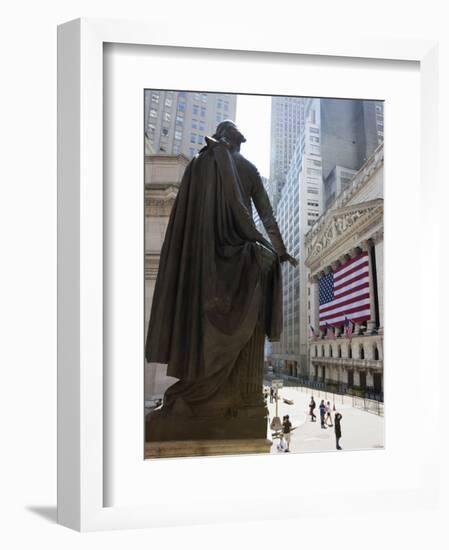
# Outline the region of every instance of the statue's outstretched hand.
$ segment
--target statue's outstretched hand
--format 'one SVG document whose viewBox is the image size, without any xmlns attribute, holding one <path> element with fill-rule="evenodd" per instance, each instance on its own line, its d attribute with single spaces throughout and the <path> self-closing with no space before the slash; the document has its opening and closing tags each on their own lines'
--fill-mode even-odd
<svg viewBox="0 0 449 550">
<path fill-rule="evenodd" d="M 298 261 L 290 255 L 286 253 L 280 256 L 280 262 L 282 263 L 286 261 L 287 261 L 294 267 L 296 267 L 298 265 Z"/>
</svg>

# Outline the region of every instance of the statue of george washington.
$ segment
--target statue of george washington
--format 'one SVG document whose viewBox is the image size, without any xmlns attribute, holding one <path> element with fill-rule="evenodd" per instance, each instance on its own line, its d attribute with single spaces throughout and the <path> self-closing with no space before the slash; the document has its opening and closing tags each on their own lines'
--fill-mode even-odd
<svg viewBox="0 0 449 550">
<path fill-rule="evenodd" d="M 265 189 L 256 167 L 241 155 L 239 146 L 246 140 L 232 121 L 223 121 L 218 126 L 214 135 L 206 138 L 206 144 L 187 166 L 171 214 L 161 253 L 146 343 L 146 357 L 148 361 L 168 364 L 167 374 L 180 379 L 165 392 L 162 406 L 149 414 L 146 420 L 146 439 L 150 441 L 251 438 L 266 437 L 266 409 L 262 393 L 265 335 L 272 341 L 279 340 L 282 327 L 282 287 L 280 263 L 286 261 L 296 266 L 298 262 L 287 253 Z M 265 239 L 253 222 L 251 200 L 259 214 L 270 240 Z"/>
</svg>

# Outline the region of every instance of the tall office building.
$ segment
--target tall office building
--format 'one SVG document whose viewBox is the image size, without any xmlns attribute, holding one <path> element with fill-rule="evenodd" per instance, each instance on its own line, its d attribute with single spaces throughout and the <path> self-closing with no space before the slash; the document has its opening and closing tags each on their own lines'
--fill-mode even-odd
<svg viewBox="0 0 449 550">
<path fill-rule="evenodd" d="M 346 188 L 354 175 L 372 154 L 383 140 L 383 102 L 377 101 L 321 99 L 321 131 L 322 135 L 321 148 L 323 160 L 323 180 L 325 208 L 329 207 L 337 195 Z"/>
<path fill-rule="evenodd" d="M 235 119 L 236 109 L 236 94 L 226 94 L 191 92 L 155 90 L 145 90 L 145 126 L 146 150 L 147 154 L 172 154 L 176 155 L 182 153 L 190 159 L 205 145 L 204 136 L 213 134 L 218 123 L 226 119 Z"/>
<path fill-rule="evenodd" d="M 284 324 L 280 343 L 272 343 L 272 360 L 275 365 L 282 366 L 291 376 L 306 375 L 308 371 L 307 354 L 307 325 L 301 317 L 301 304 L 307 302 L 304 294 L 307 290 L 304 265 L 304 236 L 322 213 L 322 166 L 320 144 L 320 99 L 308 98 L 303 100 L 303 120 L 300 133 L 295 146 L 277 207 L 277 220 L 288 251 L 300 262 L 296 268 L 287 263 L 282 264 L 283 276 L 283 294 Z"/>
<path fill-rule="evenodd" d="M 271 108 L 271 131 L 270 176 L 270 183 L 275 189 L 273 196 L 273 205 L 276 209 L 280 194 L 286 182 L 286 177 L 295 148 L 304 120 L 304 99 L 296 97 L 288 97 L 276 96 L 272 97 Z"/>
</svg>

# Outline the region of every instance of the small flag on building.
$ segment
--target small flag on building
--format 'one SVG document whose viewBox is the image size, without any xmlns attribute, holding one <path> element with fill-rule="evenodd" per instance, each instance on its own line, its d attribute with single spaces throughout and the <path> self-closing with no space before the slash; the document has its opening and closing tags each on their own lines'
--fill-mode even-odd
<svg viewBox="0 0 449 550">
<path fill-rule="evenodd" d="M 346 338 L 350 338 L 349 339 L 351 342 L 353 332 L 354 324 L 351 320 L 346 317 L 345 316 L 344 329 L 344 333 Z"/>
<path fill-rule="evenodd" d="M 335 331 L 334 327 L 333 327 L 328 323 L 326 323 L 326 339 L 334 339 L 336 338 Z"/>
<path fill-rule="evenodd" d="M 312 340 L 316 340 L 318 339 L 318 335 L 317 335 L 313 326 L 311 324 L 310 326 L 310 337 L 314 339 Z"/>
</svg>

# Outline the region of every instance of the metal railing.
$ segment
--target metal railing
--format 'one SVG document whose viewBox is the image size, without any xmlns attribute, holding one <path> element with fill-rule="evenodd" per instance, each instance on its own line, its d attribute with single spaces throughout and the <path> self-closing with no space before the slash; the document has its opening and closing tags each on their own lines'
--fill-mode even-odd
<svg viewBox="0 0 449 550">
<path fill-rule="evenodd" d="M 355 398 L 365 399 L 365 400 L 383 403 L 383 392 L 375 392 L 369 388 L 352 387 L 347 384 L 320 380 L 315 380 L 303 377 L 295 377 L 276 372 L 271 373 L 265 373 L 264 376 L 265 380 L 270 381 L 273 379 L 282 379 L 284 383 L 284 386 L 301 386 L 319 391 L 325 393 L 353 396 Z"/>
<path fill-rule="evenodd" d="M 352 400 L 352 404 L 354 408 L 358 408 L 363 410 L 369 412 L 376 414 L 380 416 L 384 416 L 384 403 L 381 401 L 353 396 Z"/>
</svg>

